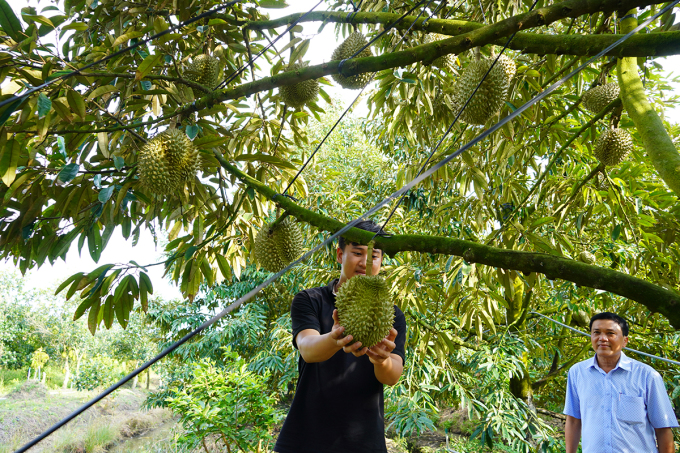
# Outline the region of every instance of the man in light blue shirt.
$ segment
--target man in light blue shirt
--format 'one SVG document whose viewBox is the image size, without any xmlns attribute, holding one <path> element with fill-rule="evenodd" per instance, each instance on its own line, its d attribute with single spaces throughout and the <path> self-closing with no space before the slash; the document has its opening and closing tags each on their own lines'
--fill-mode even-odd
<svg viewBox="0 0 680 453">
<path fill-rule="evenodd" d="M 679 426 L 660 374 L 649 366 L 626 356 L 621 350 L 628 342 L 628 325 L 624 319 L 613 313 L 604 312 L 592 317 L 590 322 L 591 340 L 596 356 L 573 365 L 568 373 L 567 392 L 564 412 L 567 416 L 565 428 L 566 453 L 576 453 L 581 439 L 583 453 L 675 453 L 671 428 Z"/>
</svg>

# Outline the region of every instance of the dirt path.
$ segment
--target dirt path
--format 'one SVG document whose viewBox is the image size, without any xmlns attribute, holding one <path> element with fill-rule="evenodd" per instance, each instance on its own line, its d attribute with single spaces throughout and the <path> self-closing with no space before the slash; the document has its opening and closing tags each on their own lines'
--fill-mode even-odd
<svg viewBox="0 0 680 453">
<path fill-rule="evenodd" d="M 95 392 L 80 392 L 73 390 L 48 390 L 39 383 L 26 383 L 9 394 L 0 397 L 0 453 L 12 452 L 40 434 L 93 397 Z M 138 389 L 120 389 L 113 396 L 108 397 L 82 414 L 74 420 L 30 450 L 31 453 L 46 452 L 54 452 L 58 445 L 66 445 L 71 442 L 76 449 L 78 440 L 87 437 L 92 426 L 101 426 L 110 427 L 111 432 L 118 430 L 117 437 L 122 438 L 128 435 L 134 435 L 147 430 L 154 425 L 162 424 L 171 417 L 168 411 L 140 411 L 141 404 L 146 398 L 146 391 Z"/>
</svg>

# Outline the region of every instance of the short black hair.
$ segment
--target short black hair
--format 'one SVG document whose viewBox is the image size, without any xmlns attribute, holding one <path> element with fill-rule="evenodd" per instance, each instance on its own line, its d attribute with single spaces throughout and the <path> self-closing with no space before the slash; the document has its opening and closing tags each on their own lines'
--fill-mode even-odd
<svg viewBox="0 0 680 453">
<path fill-rule="evenodd" d="M 384 231 L 378 224 L 371 220 L 364 220 L 355 224 L 353 227 L 356 228 L 375 233 L 384 233 Z M 338 240 L 338 246 L 343 252 L 347 244 L 346 239 L 341 235 Z M 352 245 L 360 245 L 355 242 L 351 242 Z"/>
<path fill-rule="evenodd" d="M 629 327 L 627 321 L 619 315 L 609 312 L 602 312 L 597 314 L 592 317 L 590 321 L 589 330 L 592 330 L 592 326 L 595 320 L 612 320 L 616 322 L 621 328 L 623 336 L 628 336 L 629 332 Z"/>
</svg>

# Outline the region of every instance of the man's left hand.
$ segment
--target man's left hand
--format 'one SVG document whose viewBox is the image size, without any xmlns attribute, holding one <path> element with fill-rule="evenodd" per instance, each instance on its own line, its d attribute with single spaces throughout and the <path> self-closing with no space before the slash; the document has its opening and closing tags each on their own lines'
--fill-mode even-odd
<svg viewBox="0 0 680 453">
<path fill-rule="evenodd" d="M 371 363 L 378 365 L 383 364 L 386 360 L 390 358 L 392 351 L 395 349 L 396 345 L 394 341 L 397 335 L 397 330 L 394 328 L 391 329 L 387 337 L 386 337 L 377 344 L 368 349 L 366 353 L 368 356 Z"/>
</svg>

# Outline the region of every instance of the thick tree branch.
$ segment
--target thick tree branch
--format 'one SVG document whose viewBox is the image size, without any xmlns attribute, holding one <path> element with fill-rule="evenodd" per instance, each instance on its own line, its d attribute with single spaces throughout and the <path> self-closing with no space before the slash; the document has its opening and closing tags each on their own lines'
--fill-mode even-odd
<svg viewBox="0 0 680 453">
<path fill-rule="evenodd" d="M 680 295 L 644 280 L 614 270 L 586 264 L 578 261 L 547 254 L 502 249 L 464 240 L 433 236 L 419 235 L 396 235 L 388 238 L 382 237 L 376 238 L 376 246 L 389 255 L 404 251 L 462 256 L 468 262 L 515 270 L 525 273 L 537 272 L 545 275 L 550 279 L 560 278 L 584 286 L 611 292 L 636 301 L 644 305 L 653 312 L 662 313 L 676 329 L 680 329 Z M 289 199 L 279 194 L 261 182 L 247 175 L 226 160 L 216 149 L 213 153 L 224 169 L 265 197 L 271 200 L 300 220 L 327 231 L 335 232 L 344 227 L 344 223 L 301 207 Z M 349 240 L 366 244 L 374 234 L 357 228 L 353 228 L 343 235 Z"/>
<path fill-rule="evenodd" d="M 478 27 L 457 36 L 437 42 L 379 56 L 353 59 L 344 63 L 342 73 L 347 76 L 406 66 L 420 62 L 429 63 L 442 56 L 454 53 L 460 53 L 475 47 L 493 43 L 518 31 L 530 28 L 548 25 L 564 18 L 575 17 L 604 10 L 611 11 L 624 7 L 628 9 L 639 6 L 645 6 L 655 1 L 647 0 L 602 0 L 597 2 L 590 0 L 569 0 L 564 2 L 515 16 L 487 26 Z M 215 103 L 251 95 L 258 92 L 268 90 L 284 85 L 292 85 L 306 80 L 315 79 L 338 73 L 339 61 L 332 61 L 320 65 L 312 66 L 296 71 L 290 71 L 233 88 L 214 92 L 197 100 L 195 104 L 184 109 L 183 113 L 188 113 L 211 107 Z"/>
<path fill-rule="evenodd" d="M 628 114 L 633 121 L 641 137 L 648 155 L 658 174 L 676 195 L 680 197 L 680 155 L 657 113 L 650 104 L 645 93 L 643 84 L 638 73 L 637 58 L 622 58 L 617 62 L 618 78 L 623 104 Z M 621 21 L 621 29 L 625 32 L 631 32 L 637 25 L 637 17 L 627 17 Z"/>
<path fill-rule="evenodd" d="M 587 56 L 595 55 L 624 35 L 554 35 L 518 32 L 508 48 L 528 53 L 543 55 L 548 54 Z M 609 56 L 663 56 L 680 54 L 680 32 L 672 31 L 634 36 L 607 54 Z M 481 23 L 459 20 L 431 19 L 427 21 L 420 19 L 413 26 L 413 30 L 456 36 L 484 27 Z M 391 24 L 399 18 L 400 14 L 384 13 L 358 13 L 351 17 L 349 23 L 380 24 Z M 342 12 L 319 11 L 310 13 L 299 22 L 332 22 L 347 23 L 347 14 Z M 255 30 L 271 29 L 290 24 L 301 17 L 302 12 L 270 21 L 254 21 L 247 24 L 247 28 Z M 397 29 L 408 29 L 415 20 L 415 16 L 409 16 L 396 25 Z M 506 40 L 500 39 L 489 43 L 504 45 Z"/>
</svg>

